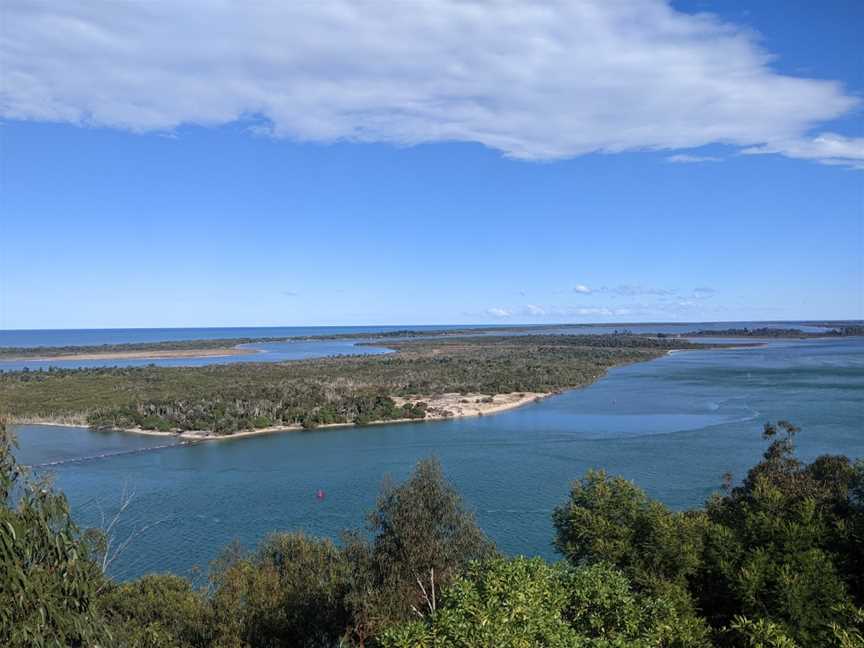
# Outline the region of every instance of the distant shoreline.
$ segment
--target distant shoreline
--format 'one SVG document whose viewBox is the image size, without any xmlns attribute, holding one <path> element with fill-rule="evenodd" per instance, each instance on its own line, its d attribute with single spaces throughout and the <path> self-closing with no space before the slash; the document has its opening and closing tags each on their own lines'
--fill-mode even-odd
<svg viewBox="0 0 864 648">
<path fill-rule="evenodd" d="M 96 352 L 75 354 L 63 354 L 50 356 L 36 357 L 28 356 L 0 358 L 4 362 L 45 362 L 68 361 L 111 360 L 136 359 L 154 359 L 207 358 L 258 354 L 262 350 L 236 347 L 229 348 L 195 349 L 181 349 L 169 350 Z"/>
<path fill-rule="evenodd" d="M 436 338 L 443 339 L 466 336 L 523 333 L 543 334 L 550 330 L 567 330 L 578 336 L 584 328 L 602 327 L 633 335 L 679 339 L 706 337 L 773 338 L 807 339 L 812 338 L 832 338 L 864 334 L 864 323 L 856 320 L 830 322 L 759 322 L 755 328 L 735 327 L 736 322 L 729 322 L 730 327 L 723 329 L 699 329 L 700 323 L 673 323 L 677 326 L 693 326 L 692 330 L 664 333 L 660 331 L 632 333 L 626 329 L 630 326 L 669 326 L 671 323 L 557 324 L 517 325 L 502 327 L 486 326 L 420 329 L 406 328 L 386 331 L 352 332 L 260 337 L 195 338 L 191 339 L 80 345 L 73 344 L 11 347 L 0 346 L 0 362 L 22 362 L 26 361 L 51 362 L 85 360 L 160 359 L 195 358 L 246 355 L 262 352 L 245 346 L 251 344 L 344 340 L 354 340 L 364 346 L 373 346 L 413 338 Z M 795 325 L 825 327 L 823 332 L 807 332 L 799 328 L 791 328 Z M 790 328 L 779 328 L 768 325 L 786 323 Z"/>
</svg>

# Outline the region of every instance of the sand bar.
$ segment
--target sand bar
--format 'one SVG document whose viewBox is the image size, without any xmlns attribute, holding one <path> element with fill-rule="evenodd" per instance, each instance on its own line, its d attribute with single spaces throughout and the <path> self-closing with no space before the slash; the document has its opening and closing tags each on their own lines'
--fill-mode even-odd
<svg viewBox="0 0 864 648">
<path fill-rule="evenodd" d="M 233 347 L 229 348 L 198 349 L 133 351 L 101 352 L 96 352 L 35 357 L 1 357 L 0 361 L 6 362 L 37 361 L 41 362 L 50 361 L 110 360 L 139 359 L 168 359 L 191 358 L 221 357 L 256 354 L 262 352 L 257 349 Z"/>
</svg>

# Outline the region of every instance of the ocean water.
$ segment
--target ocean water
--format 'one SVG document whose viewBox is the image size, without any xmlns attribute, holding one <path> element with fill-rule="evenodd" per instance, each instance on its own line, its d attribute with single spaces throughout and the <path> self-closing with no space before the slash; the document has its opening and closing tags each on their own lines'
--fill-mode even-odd
<svg viewBox="0 0 864 648">
<path fill-rule="evenodd" d="M 255 327 L 112 329 L 36 330 L 0 330 L 0 347 L 47 347 L 159 342 L 174 341 L 278 337 L 296 337 L 350 334 L 370 334 L 370 339 L 330 340 L 293 340 L 284 342 L 254 343 L 240 346 L 258 351 L 254 354 L 218 357 L 186 358 L 40 361 L 36 360 L 0 361 L 0 371 L 35 370 L 46 370 L 52 367 L 64 369 L 87 368 L 107 366 L 125 367 L 154 365 L 163 366 L 196 366 L 250 362 L 275 362 L 342 355 L 371 355 L 391 352 L 386 347 L 359 346 L 361 342 L 368 342 L 376 334 L 407 328 L 391 326 L 387 327 Z M 417 330 L 431 330 L 449 327 L 410 327 Z"/>
<path fill-rule="evenodd" d="M 135 495 L 123 521 L 122 537 L 146 526 L 114 564 L 112 574 L 123 579 L 154 571 L 198 574 L 233 539 L 250 548 L 272 531 L 301 530 L 310 534 L 337 538 L 343 529 L 361 527 L 385 475 L 403 480 L 419 459 L 435 455 L 485 530 L 507 554 L 541 555 L 553 560 L 551 510 L 566 499 L 569 483 L 594 467 L 625 476 L 675 509 L 698 506 L 720 486 L 724 471 L 741 479 L 767 446 L 760 436 L 763 422 L 784 417 L 800 425 L 799 454 L 808 460 L 827 452 L 864 458 L 864 338 L 795 341 L 775 340 L 760 348 L 678 352 L 653 361 L 614 369 L 596 384 L 505 413 L 480 418 L 286 433 L 190 445 L 167 445 L 164 438 L 46 426 L 18 426 L 20 460 L 54 475 L 57 485 L 67 492 L 80 525 L 96 524 L 115 507 L 124 491 Z M 322 502 L 315 497 L 318 488 L 326 493 Z"/>
<path fill-rule="evenodd" d="M 351 334 L 375 334 L 406 329 L 417 330 L 436 330 L 450 328 L 470 328 L 459 326 L 323 326 L 319 327 L 230 327 L 87 329 L 27 330 L 0 330 L 0 347 L 76 346 L 174 341 L 270 337 L 275 338 Z"/>
<path fill-rule="evenodd" d="M 106 366 L 127 367 L 155 365 L 176 367 L 185 366 L 189 367 L 216 364 L 229 364 L 253 362 L 277 362 L 344 355 L 376 355 L 393 352 L 384 346 L 364 346 L 360 343 L 373 341 L 369 339 L 352 339 L 350 340 L 297 340 L 281 342 L 255 343 L 238 345 L 238 347 L 257 350 L 254 354 L 201 357 L 161 358 L 160 359 L 62 360 L 39 361 L 33 360 L 0 361 L 0 371 L 15 371 L 27 369 L 33 371 L 46 370 L 50 368 L 71 369 L 102 367 Z"/>
<path fill-rule="evenodd" d="M 376 341 L 376 334 L 402 330 L 424 331 L 480 328 L 480 326 L 421 326 L 405 325 L 373 327 L 268 327 L 124 329 L 22 330 L 0 330 L 0 347 L 51 347 L 219 339 L 322 336 L 346 334 L 369 335 L 366 339 L 330 340 L 298 340 L 240 345 L 245 348 L 255 349 L 258 353 L 248 355 L 193 358 L 66 360 L 41 361 L 37 360 L 0 361 L 0 371 L 35 370 L 89 368 L 107 366 L 126 367 L 151 365 L 166 366 L 193 366 L 253 362 L 275 362 L 343 355 L 371 355 L 391 352 L 385 345 L 372 347 L 360 344 Z M 626 329 L 635 333 L 654 333 L 678 334 L 699 329 L 718 330 L 732 327 L 771 328 L 795 326 L 806 331 L 826 330 L 803 323 L 749 322 L 728 323 L 705 323 L 576 325 L 558 328 L 545 326 L 530 330 L 507 331 L 511 328 L 505 325 L 494 327 L 494 335 L 522 335 L 530 333 L 563 334 L 601 334 Z"/>
</svg>

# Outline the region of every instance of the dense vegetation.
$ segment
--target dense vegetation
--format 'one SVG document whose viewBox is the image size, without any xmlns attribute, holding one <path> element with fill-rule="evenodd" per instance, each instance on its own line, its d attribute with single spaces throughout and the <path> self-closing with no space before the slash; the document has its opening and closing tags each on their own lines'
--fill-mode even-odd
<svg viewBox="0 0 864 648">
<path fill-rule="evenodd" d="M 806 332 L 796 328 L 775 328 L 769 327 L 747 328 L 730 328 L 719 330 L 698 330 L 681 334 L 685 337 L 743 337 L 766 338 L 795 338 L 799 339 L 820 338 L 829 338 L 864 335 L 864 325 L 849 324 L 845 325 L 834 325 L 826 324 L 825 326 L 831 326 L 830 330 L 815 332 Z"/>
<path fill-rule="evenodd" d="M 864 464 L 839 456 L 823 456 L 806 465 L 794 455 L 795 426 L 784 421 L 763 430 L 770 446 L 741 484 L 711 498 L 702 509 L 675 513 L 649 498 L 631 482 L 595 471 L 574 482 L 569 497 L 554 512 L 555 544 L 565 560 L 553 565 L 536 558 L 504 558 L 486 539 L 434 461 L 421 462 L 407 483 L 385 485 L 365 532 L 347 533 L 340 544 L 292 533 L 274 534 L 249 555 L 231 546 L 212 567 L 209 588 L 199 591 L 181 577 L 155 574 L 127 583 L 114 583 L 98 569 L 99 533 L 80 533 L 72 523 L 64 497 L 44 483 L 27 479 L 15 462 L 5 433 L 0 448 L 0 646 L 87 646 L 211 648 L 291 647 L 482 648 L 543 646 L 553 648 L 671 647 L 860 648 L 864 643 Z"/>
<path fill-rule="evenodd" d="M 0 373 L 0 410 L 23 420 L 75 420 L 95 426 L 165 430 L 209 430 L 219 434 L 274 425 L 302 425 L 308 427 L 333 423 L 356 423 L 407 418 L 425 418 L 424 406 L 397 406 L 391 396 L 428 396 L 450 392 L 490 394 L 524 392 L 552 392 L 590 384 L 612 366 L 655 358 L 670 349 L 699 348 L 690 342 L 628 335 L 525 335 L 517 336 L 484 336 L 422 340 L 401 340 L 390 344 L 399 353 L 375 356 L 350 356 L 279 363 L 245 363 L 199 367 L 163 367 L 111 368 Z"/>
</svg>

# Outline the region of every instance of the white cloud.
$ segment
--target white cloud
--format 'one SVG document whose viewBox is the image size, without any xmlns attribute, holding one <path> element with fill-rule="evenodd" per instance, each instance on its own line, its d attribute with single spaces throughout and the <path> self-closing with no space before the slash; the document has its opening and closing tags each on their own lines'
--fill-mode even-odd
<svg viewBox="0 0 864 648">
<path fill-rule="evenodd" d="M 722 161 L 722 158 L 711 156 L 703 156 L 684 154 L 676 154 L 666 158 L 667 161 L 673 163 L 692 163 L 715 162 Z"/>
<path fill-rule="evenodd" d="M 528 314 L 534 316 L 541 316 L 547 314 L 544 308 L 540 306 L 532 304 L 528 304 L 526 308 Z"/>
<path fill-rule="evenodd" d="M 812 138 L 796 138 L 748 148 L 741 152 L 748 154 L 763 154 L 778 153 L 788 157 L 809 160 L 814 160 L 824 164 L 835 165 L 843 165 L 858 169 L 864 169 L 864 138 L 851 138 L 831 133 L 824 133 Z"/>
<path fill-rule="evenodd" d="M 598 292 L 624 297 L 647 296 L 645 295 L 660 296 L 667 296 L 672 295 L 676 292 L 669 289 L 637 285 L 625 284 L 612 287 L 605 286 L 599 289 Z"/>
<path fill-rule="evenodd" d="M 487 314 L 497 318 L 508 318 L 512 316 L 512 311 L 505 308 L 501 308 L 493 307 L 486 310 Z"/>
<path fill-rule="evenodd" d="M 577 284 L 574 288 L 574 292 L 581 294 L 589 294 L 592 292 L 591 288 L 583 284 Z"/>
<path fill-rule="evenodd" d="M 784 76 L 774 71 L 754 32 L 707 15 L 682 14 L 662 0 L 560 0 L 548 3 L 441 0 L 434 2 L 212 2 L 205 0 L 130 2 L 57 0 L 40 2 L 8 0 L 4 3 L 0 56 L 3 73 L 0 113 L 4 118 L 78 123 L 147 131 L 169 131 L 183 124 L 212 126 L 247 119 L 257 131 L 298 140 L 388 142 L 404 145 L 445 141 L 477 142 L 516 158 L 544 161 L 595 152 L 688 149 L 716 142 L 844 165 L 859 154 L 812 154 L 807 147 L 833 148 L 806 137 L 810 129 L 850 111 L 858 102 L 836 82 Z"/>
<path fill-rule="evenodd" d="M 694 299 L 708 299 L 714 296 L 717 291 L 710 287 L 697 287 L 693 289 L 691 297 Z"/>
</svg>

